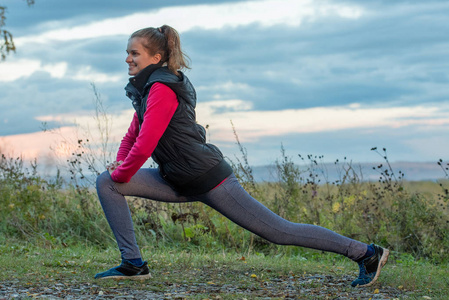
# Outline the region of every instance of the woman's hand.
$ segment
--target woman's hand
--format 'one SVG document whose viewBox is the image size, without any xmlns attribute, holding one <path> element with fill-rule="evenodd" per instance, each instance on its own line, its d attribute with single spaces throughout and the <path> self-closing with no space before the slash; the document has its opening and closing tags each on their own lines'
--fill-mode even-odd
<svg viewBox="0 0 449 300">
<path fill-rule="evenodd" d="M 117 167 L 123 163 L 123 161 L 118 161 L 111 163 L 106 166 L 107 169 L 111 175 L 112 175 L 112 174 Z"/>
</svg>

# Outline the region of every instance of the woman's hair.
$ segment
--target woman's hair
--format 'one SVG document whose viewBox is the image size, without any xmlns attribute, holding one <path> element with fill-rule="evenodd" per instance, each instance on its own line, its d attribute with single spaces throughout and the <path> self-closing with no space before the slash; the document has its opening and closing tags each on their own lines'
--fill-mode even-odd
<svg viewBox="0 0 449 300">
<path fill-rule="evenodd" d="M 150 27 L 141 29 L 133 33 L 130 37 L 130 39 L 135 38 L 142 38 L 142 44 L 146 49 L 150 55 L 161 54 L 161 62 L 167 63 L 168 69 L 175 74 L 178 75 L 178 70 L 183 69 L 188 69 L 190 68 L 188 64 L 189 59 L 187 55 L 182 52 L 179 35 L 175 29 L 167 25 L 164 25 L 158 28 Z"/>
</svg>

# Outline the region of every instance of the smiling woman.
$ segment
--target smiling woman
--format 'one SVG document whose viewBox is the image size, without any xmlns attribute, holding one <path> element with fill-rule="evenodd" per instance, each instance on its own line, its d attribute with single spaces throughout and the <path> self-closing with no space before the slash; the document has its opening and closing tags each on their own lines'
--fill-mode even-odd
<svg viewBox="0 0 449 300">
<path fill-rule="evenodd" d="M 0 135 L 15 141 L 15 152 L 39 153 L 29 147 L 49 148 L 39 133 L 41 116 L 48 116 L 55 120 L 50 126 L 68 126 L 67 122 L 86 112 L 93 115 L 92 95 L 88 80 L 94 80 L 112 114 L 121 116 L 114 118 L 114 125 L 125 119 L 122 114 L 135 99 L 135 111 L 126 111 L 126 122 L 121 123 L 120 138 L 129 129 L 129 146 L 138 152 L 121 152 L 111 178 L 118 181 L 109 185 L 115 191 L 131 183 L 148 188 L 152 192 L 160 187 L 169 195 L 160 197 L 161 201 L 169 201 L 174 194 L 193 199 L 168 187 L 168 181 L 158 175 L 158 170 L 139 169 L 132 163 L 143 161 L 154 152 L 149 145 L 157 145 L 164 134 L 171 139 L 159 148 L 163 171 L 168 174 L 173 164 L 186 172 L 197 169 L 188 158 L 181 165 L 177 159 L 185 152 L 182 142 L 190 144 L 190 137 L 199 137 L 204 130 L 191 124 L 195 118 L 200 124 L 209 125 L 209 136 L 226 157 L 235 157 L 236 149 L 229 120 L 233 121 L 248 152 L 251 166 L 263 165 L 277 157 L 281 143 L 293 153 L 322 153 L 328 162 L 344 155 L 352 158 L 355 163 L 373 161 L 369 150 L 374 144 L 389 148 L 392 160 L 431 161 L 447 156 L 449 97 L 447 70 L 449 66 L 447 43 L 449 1 L 404 1 L 283 0 L 157 1 L 135 0 L 131 6 L 126 1 L 112 0 L 105 9 L 99 9 L 100 1 L 37 1 L 32 9 L 27 9 L 24 0 L 0 0 L 8 6 L 8 28 L 14 35 L 18 52 L 6 58 L 6 64 L 0 63 L 0 123 Z M 183 34 L 183 45 L 195 64 L 192 71 L 164 71 L 170 81 L 161 81 L 161 70 L 166 68 L 144 60 L 140 66 L 137 58 L 129 58 L 126 65 L 124 52 L 130 34 L 143 27 L 159 25 L 166 22 L 173 25 Z M 200 104 L 185 118 L 177 118 L 176 112 L 182 104 L 189 108 L 196 91 L 176 79 L 188 77 L 196 85 Z M 236 201 L 254 203 L 229 177 L 220 185 L 204 194 L 225 195 L 230 186 L 241 192 Z M 127 83 L 128 72 L 132 76 L 128 90 L 133 101 L 123 101 L 123 86 L 117 82 Z M 308 246 L 307 239 L 297 238 L 295 230 L 291 228 L 293 244 Z M 137 169 L 136 173 L 122 172 L 127 165 Z M 130 55 L 144 54 L 145 46 L 137 44 L 139 52 Z M 148 51 L 148 56 L 159 60 L 156 52 Z M 263 236 L 266 232 L 262 227 L 253 229 Z M 161 180 L 145 180 L 140 174 Z M 120 181 L 126 176 L 131 178 L 128 183 Z M 153 30 L 157 36 L 166 36 L 157 30 Z M 126 252 L 125 258 L 138 258 Z M 223 211 L 232 218 L 234 211 Z M 56 116 L 64 116 L 62 125 Z M 180 126 L 163 131 L 176 123 Z M 216 149 L 205 144 L 201 148 Z M 179 92 L 177 86 L 188 88 Z M 241 225 L 248 228 L 255 223 Z M 185 179 L 183 174 L 174 178 Z M 350 103 L 360 103 L 359 108 Z"/>
<path fill-rule="evenodd" d="M 145 28 L 137 31 L 132 34 L 128 42 L 128 46 L 127 51 L 128 55 L 126 61 L 129 66 L 129 75 L 135 76 L 142 70 L 149 65 L 166 64 L 169 70 L 176 75 L 178 75 L 178 69 L 188 69 L 189 67 L 186 61 L 188 57 L 182 52 L 178 33 L 174 29 L 165 25 L 157 29 L 153 28 Z M 164 35 L 160 34 L 164 31 Z M 151 55 L 148 53 L 154 53 Z"/>
<path fill-rule="evenodd" d="M 131 38 L 128 43 L 127 51 L 126 51 L 128 55 L 126 59 L 126 63 L 128 64 L 128 74 L 132 76 L 136 75 L 146 67 L 151 64 L 157 64 L 161 59 L 161 54 L 158 53 L 152 56 L 150 56 L 144 47 L 142 43 L 142 39 L 137 37 L 135 38 Z"/>
<path fill-rule="evenodd" d="M 347 257 L 358 263 L 360 270 L 359 277 L 352 282 L 352 286 L 369 286 L 375 282 L 388 258 L 389 250 L 373 244 L 369 245 L 349 238 L 322 227 L 309 224 L 293 223 L 275 214 L 247 193 L 239 183 L 230 166 L 219 149 L 214 145 L 206 142 L 206 130 L 196 122 L 196 92 L 189 79 L 181 70 L 187 67 L 186 58 L 181 49 L 180 39 L 176 30 L 169 26 L 165 25 L 158 28 L 144 28 L 133 33 L 128 41 L 127 54 L 128 72 L 131 77 L 125 89 L 135 109 L 131 123 L 119 147 L 116 160 L 107 166 L 107 170 L 97 178 L 97 191 L 103 210 L 114 235 L 121 253 L 122 264 L 107 271 L 96 274 L 95 279 L 145 279 L 151 277 L 147 263 L 143 261 L 135 236 L 132 220 L 125 196 L 136 196 L 156 201 L 180 203 L 193 202 L 201 202 L 216 210 L 240 226 L 275 244 L 284 245 L 293 245 L 337 253 Z M 141 168 L 151 156 L 159 168 Z"/>
</svg>

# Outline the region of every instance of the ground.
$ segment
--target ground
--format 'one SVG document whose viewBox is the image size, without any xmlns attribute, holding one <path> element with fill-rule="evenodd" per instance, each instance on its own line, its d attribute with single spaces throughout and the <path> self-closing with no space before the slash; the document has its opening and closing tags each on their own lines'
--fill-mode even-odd
<svg viewBox="0 0 449 300">
<path fill-rule="evenodd" d="M 9 281 L 0 283 L 0 299 L 146 299 L 399 299 L 408 298 L 407 293 L 398 289 L 376 284 L 372 287 L 364 288 L 353 288 L 349 285 L 353 277 L 345 275 L 299 275 L 291 274 L 287 276 L 268 275 L 263 281 L 253 274 L 235 274 L 237 280 L 230 284 L 216 283 L 211 281 L 202 283 L 194 279 L 179 283 L 165 282 L 158 279 L 152 279 L 142 282 L 138 282 L 126 280 L 122 281 L 109 280 L 105 286 L 105 281 L 79 282 L 75 280 L 71 281 L 51 281 L 33 282 L 30 276 L 30 282 L 24 284 L 17 281 Z"/>
</svg>

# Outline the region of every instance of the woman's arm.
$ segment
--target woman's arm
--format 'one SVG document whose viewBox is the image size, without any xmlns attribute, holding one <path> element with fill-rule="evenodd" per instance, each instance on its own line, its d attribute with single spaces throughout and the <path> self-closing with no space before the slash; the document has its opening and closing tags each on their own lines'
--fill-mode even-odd
<svg viewBox="0 0 449 300">
<path fill-rule="evenodd" d="M 170 88 L 163 84 L 159 83 L 155 83 L 151 89 L 147 101 L 147 108 L 144 114 L 143 122 L 139 132 L 131 148 L 125 158 L 123 156 L 129 144 L 125 143 L 122 149 L 123 153 L 117 156 L 117 160 L 123 160 L 123 163 L 114 170 L 111 175 L 113 181 L 118 182 L 128 182 L 131 178 L 142 166 L 152 154 L 169 123 L 178 106 L 178 101 L 175 93 Z M 135 131 L 131 131 L 132 136 Z M 134 118 L 132 124 L 134 124 Z M 138 129 L 138 121 L 137 126 Z"/>
</svg>

